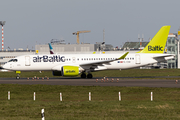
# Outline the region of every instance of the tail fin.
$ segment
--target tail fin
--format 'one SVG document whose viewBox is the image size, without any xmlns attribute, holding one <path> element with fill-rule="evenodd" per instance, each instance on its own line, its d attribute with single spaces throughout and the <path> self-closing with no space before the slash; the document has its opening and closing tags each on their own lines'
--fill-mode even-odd
<svg viewBox="0 0 180 120">
<path fill-rule="evenodd" d="M 171 26 L 163 26 L 156 34 L 153 38 L 142 51 L 136 52 L 139 53 L 163 53 L 164 51 L 164 50 L 166 43 L 167 39 L 170 29 Z"/>
<path fill-rule="evenodd" d="M 54 54 L 54 53 L 53 49 L 50 42 L 49 44 L 50 54 Z"/>
</svg>

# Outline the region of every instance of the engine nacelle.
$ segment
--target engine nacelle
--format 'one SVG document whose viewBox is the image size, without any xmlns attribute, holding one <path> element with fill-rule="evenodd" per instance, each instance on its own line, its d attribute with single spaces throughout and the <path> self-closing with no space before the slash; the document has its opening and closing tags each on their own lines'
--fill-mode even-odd
<svg viewBox="0 0 180 120">
<path fill-rule="evenodd" d="M 61 68 L 61 72 L 62 76 L 77 76 L 81 73 L 79 67 L 77 66 L 64 66 Z"/>
<path fill-rule="evenodd" d="M 62 66 L 60 70 L 51 71 L 53 72 L 51 73 L 55 76 L 78 76 L 83 70 L 83 69 L 77 66 L 63 66 L 63 68 Z"/>
</svg>

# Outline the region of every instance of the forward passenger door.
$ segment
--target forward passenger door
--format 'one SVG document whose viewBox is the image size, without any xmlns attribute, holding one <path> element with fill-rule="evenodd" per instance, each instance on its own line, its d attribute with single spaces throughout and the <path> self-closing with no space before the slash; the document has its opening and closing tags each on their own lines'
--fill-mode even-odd
<svg viewBox="0 0 180 120">
<path fill-rule="evenodd" d="M 31 65 L 30 62 L 30 56 L 25 56 L 25 66 L 30 66 Z"/>
</svg>

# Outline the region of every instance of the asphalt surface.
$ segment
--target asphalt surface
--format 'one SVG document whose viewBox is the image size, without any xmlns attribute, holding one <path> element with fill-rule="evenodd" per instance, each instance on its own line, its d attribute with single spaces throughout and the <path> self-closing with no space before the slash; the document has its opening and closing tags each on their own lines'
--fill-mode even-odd
<svg viewBox="0 0 180 120">
<path fill-rule="evenodd" d="M 158 79 L 159 78 L 154 79 L 150 79 L 146 78 L 147 79 L 141 78 L 119 78 L 119 80 L 116 79 L 118 78 L 110 78 L 107 80 L 102 80 L 102 78 L 89 79 L 73 78 L 52 78 L 46 79 L 48 78 L 41 79 L 43 78 L 36 79 L 28 78 L 30 79 L 24 78 L 20 78 L 22 79 L 17 80 L 14 78 L 0 78 L 0 84 L 30 84 L 30 85 L 34 84 L 38 84 L 55 85 L 61 85 L 78 86 L 122 86 L 131 87 L 135 86 L 146 87 L 167 87 L 180 88 L 180 81 L 176 82 L 176 78 L 173 80 L 168 80 L 164 78 Z M 177 79 L 178 81 L 178 78 Z"/>
</svg>

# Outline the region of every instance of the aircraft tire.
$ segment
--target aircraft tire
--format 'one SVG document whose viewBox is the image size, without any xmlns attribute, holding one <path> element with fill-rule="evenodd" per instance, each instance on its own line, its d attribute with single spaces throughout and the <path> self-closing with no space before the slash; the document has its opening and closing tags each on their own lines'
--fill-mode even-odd
<svg viewBox="0 0 180 120">
<path fill-rule="evenodd" d="M 19 75 L 18 77 L 17 75 L 16 79 L 20 79 Z"/>
<path fill-rule="evenodd" d="M 87 78 L 93 78 L 93 75 L 89 73 L 87 76 Z"/>
<path fill-rule="evenodd" d="M 86 74 L 84 73 L 82 73 L 81 76 L 81 78 L 86 78 Z"/>
</svg>

